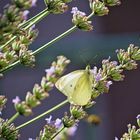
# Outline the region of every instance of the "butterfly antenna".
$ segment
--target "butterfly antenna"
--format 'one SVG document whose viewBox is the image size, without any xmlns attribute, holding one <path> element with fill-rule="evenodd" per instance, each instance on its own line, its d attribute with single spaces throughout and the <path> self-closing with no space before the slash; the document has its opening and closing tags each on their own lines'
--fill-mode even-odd
<svg viewBox="0 0 140 140">
<path fill-rule="evenodd" d="M 79 53 L 79 55 L 81 59 L 85 65 L 87 64 L 85 59 L 83 58 L 82 54 Z"/>
<path fill-rule="evenodd" d="M 92 64 L 96 65 L 96 62 L 95 61 L 97 57 L 99 57 L 99 54 L 95 55 L 92 59 L 90 59 L 90 61 L 89 61 L 89 65 Z M 92 62 L 92 61 L 94 61 Z M 94 62 L 94 63 L 93 62 Z"/>
</svg>

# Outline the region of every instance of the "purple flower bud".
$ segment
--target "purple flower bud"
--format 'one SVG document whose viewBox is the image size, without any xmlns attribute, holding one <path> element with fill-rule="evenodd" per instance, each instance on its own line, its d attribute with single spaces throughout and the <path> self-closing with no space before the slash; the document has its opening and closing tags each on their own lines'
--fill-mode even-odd
<svg viewBox="0 0 140 140">
<path fill-rule="evenodd" d="M 113 82 L 111 81 L 107 81 L 106 86 L 109 90 L 110 84 L 111 86 Z"/>
<path fill-rule="evenodd" d="M 49 77 L 50 76 L 53 75 L 55 71 L 55 67 L 53 66 L 51 66 L 50 69 L 46 69 L 45 71 Z"/>
<path fill-rule="evenodd" d="M 78 8 L 77 7 L 73 7 L 71 13 L 74 14 L 78 12 Z"/>
<path fill-rule="evenodd" d="M 77 126 L 75 125 L 67 129 L 67 134 L 70 136 L 74 136 L 77 129 Z"/>
<path fill-rule="evenodd" d="M 119 140 L 116 136 L 115 139 L 115 140 Z"/>
<path fill-rule="evenodd" d="M 101 73 L 97 73 L 98 71 L 97 67 L 96 66 L 92 69 L 94 70 L 91 70 L 91 74 L 92 73 L 94 77 L 96 82 L 99 82 L 100 81 L 102 77 Z"/>
<path fill-rule="evenodd" d="M 62 120 L 58 118 L 57 118 L 54 124 L 56 128 L 60 128 L 62 124 Z"/>
<path fill-rule="evenodd" d="M 2 112 L 0 108 L 0 117 L 2 114 Z"/>
<path fill-rule="evenodd" d="M 37 0 L 32 0 L 32 7 L 36 6 L 36 4 Z"/>
<path fill-rule="evenodd" d="M 19 97 L 20 96 L 16 96 L 16 98 L 12 100 L 12 103 L 17 104 L 21 101 Z"/>
<path fill-rule="evenodd" d="M 140 119 L 140 113 L 139 116 L 138 114 L 136 118 L 139 119 Z"/>
<path fill-rule="evenodd" d="M 95 77 L 95 81 L 98 82 L 101 80 L 102 76 L 99 72 Z"/>
<path fill-rule="evenodd" d="M 52 120 L 51 122 L 52 118 L 52 116 L 50 114 L 50 117 L 45 119 L 47 122 L 47 124 L 51 124 Z"/>
<path fill-rule="evenodd" d="M 114 51 L 117 53 L 120 51 L 117 49 Z"/>
<path fill-rule="evenodd" d="M 115 66 L 117 66 L 118 62 L 116 61 L 112 61 L 112 64 Z"/>
<path fill-rule="evenodd" d="M 104 64 L 108 63 L 111 57 L 109 55 L 108 59 L 106 59 L 102 60 L 102 64 Z"/>
<path fill-rule="evenodd" d="M 50 117 L 45 119 L 47 122 L 47 124 L 52 125 L 53 125 L 57 128 L 60 128 L 62 124 L 62 120 L 58 118 L 54 121 L 52 121 L 52 116 L 50 116 Z"/>
<path fill-rule="evenodd" d="M 78 11 L 78 14 L 83 17 L 84 16 L 86 15 L 85 12 Z"/>
<path fill-rule="evenodd" d="M 77 7 L 73 7 L 71 13 L 74 15 L 78 15 L 82 16 L 82 17 L 86 15 L 84 12 L 79 11 Z"/>
<path fill-rule="evenodd" d="M 25 20 L 27 20 L 27 17 L 29 13 L 29 10 L 27 10 L 23 11 L 22 19 L 23 18 Z"/>
<path fill-rule="evenodd" d="M 91 71 L 91 74 L 92 72 L 94 76 L 95 75 L 97 74 L 97 67 L 95 65 L 94 67 Z"/>
<path fill-rule="evenodd" d="M 27 140 L 34 140 L 36 139 L 30 138 Z"/>
<path fill-rule="evenodd" d="M 31 26 L 30 29 L 33 30 L 35 28 L 35 24 Z"/>
</svg>

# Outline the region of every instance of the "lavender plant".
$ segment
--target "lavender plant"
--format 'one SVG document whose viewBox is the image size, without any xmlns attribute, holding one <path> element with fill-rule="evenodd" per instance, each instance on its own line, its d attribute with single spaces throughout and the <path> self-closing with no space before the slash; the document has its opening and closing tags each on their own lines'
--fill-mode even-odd
<svg viewBox="0 0 140 140">
<path fill-rule="evenodd" d="M 140 125 L 140 116 L 139 114 L 136 118 L 137 120 L 138 130 L 136 126 L 129 124 L 128 124 L 127 128 L 128 126 L 128 132 L 123 134 L 122 138 L 119 139 L 122 140 L 139 140 L 140 138 L 140 127 L 139 129 Z M 116 136 L 115 139 L 115 140 L 119 140 Z"/>
<path fill-rule="evenodd" d="M 54 139 L 67 140 L 69 136 L 73 136 L 73 135 L 77 129 L 80 120 L 85 119 L 87 122 L 97 124 L 100 122 L 100 118 L 95 115 L 87 113 L 88 108 L 94 107 L 96 98 L 103 94 L 109 92 L 110 85 L 112 85 L 113 81 L 121 81 L 124 79 L 123 70 L 132 70 L 137 68 L 137 64 L 136 61 L 140 60 L 140 49 L 136 46 L 131 43 L 127 50 L 120 49 L 116 51 L 117 55 L 118 61 L 111 61 L 111 58 L 105 59 L 102 62 L 102 67 L 98 69 L 95 65 L 92 69 L 92 67 L 87 66 L 86 70 L 76 71 L 70 73 L 71 77 L 68 75 L 62 76 L 67 66 L 71 61 L 64 56 L 58 56 L 56 61 L 52 62 L 50 68 L 46 69 L 46 75 L 42 77 L 40 84 L 35 84 L 32 90 L 26 93 L 25 101 L 21 101 L 18 96 L 12 101 L 14 104 L 16 112 L 11 118 L 7 119 L 0 118 L 0 139 L 5 140 L 17 140 L 20 136 L 19 131 L 20 129 L 29 125 L 54 111 L 59 109 L 66 104 L 70 103 L 69 111 L 65 112 L 63 117 L 55 120 L 52 120 L 53 117 L 46 118 L 46 125 L 42 127 L 42 129 L 36 138 L 36 140 L 50 140 Z M 89 19 L 93 16 L 103 16 L 108 14 L 109 12 L 108 6 L 115 6 L 120 4 L 120 0 L 89 0 L 89 5 L 92 13 L 88 16 L 83 12 L 79 11 L 77 7 L 73 7 L 71 13 L 73 14 L 72 23 L 75 25 L 69 29 L 49 42 L 40 47 L 36 51 L 29 50 L 29 46 L 34 40 L 37 37 L 38 33 L 37 29 L 35 29 L 35 25 L 39 22 L 45 17 L 49 14 L 61 14 L 68 10 L 68 3 L 73 1 L 71 0 L 44 0 L 44 4 L 46 5 L 46 9 L 45 9 L 27 21 L 28 9 L 36 5 L 36 0 L 13 0 L 10 5 L 6 6 L 3 13 L 0 17 L 0 70 L 1 76 L 7 71 L 13 68 L 19 64 L 32 67 L 35 65 L 35 55 L 41 52 L 56 42 L 70 34 L 78 29 L 85 31 L 92 31 L 95 27 L 92 26 L 92 23 Z M 25 116 L 26 117 L 32 115 L 33 113 L 32 109 L 36 107 L 41 104 L 41 101 L 47 99 L 49 96 L 49 91 L 53 89 L 55 85 L 66 97 L 67 99 L 43 113 L 32 119 L 18 126 L 13 125 L 14 120 L 21 116 Z M 134 127 L 129 126 L 129 131 L 127 135 L 123 136 L 122 140 L 136 139 L 129 134 L 132 133 L 135 135 L 139 135 L 139 130 L 136 131 Z M 4 95 L 0 95 L 0 112 L 4 108 L 6 103 L 7 99 Z M 89 95 L 86 102 L 82 100 L 85 100 L 86 94 Z M 139 126 L 139 116 L 137 119 Z M 59 82 L 61 78 L 63 81 Z M 33 140 L 32 137 L 28 139 Z"/>
</svg>

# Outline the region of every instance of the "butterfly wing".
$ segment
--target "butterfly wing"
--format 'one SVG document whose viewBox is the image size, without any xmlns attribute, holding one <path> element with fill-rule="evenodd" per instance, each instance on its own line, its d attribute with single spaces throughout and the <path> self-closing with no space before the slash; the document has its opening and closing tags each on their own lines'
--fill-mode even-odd
<svg viewBox="0 0 140 140">
<path fill-rule="evenodd" d="M 84 72 L 78 80 L 72 93 L 70 96 L 68 96 L 71 103 L 78 105 L 81 105 L 82 106 L 87 104 L 91 98 L 92 92 L 92 77 L 90 73 L 86 71 L 84 71 Z"/>
<path fill-rule="evenodd" d="M 79 70 L 72 72 L 62 77 L 57 81 L 55 85 L 57 89 L 58 89 L 65 95 L 69 97 L 71 96 L 71 95 L 74 91 L 77 83 L 79 79 L 84 73 L 85 70 Z"/>
</svg>

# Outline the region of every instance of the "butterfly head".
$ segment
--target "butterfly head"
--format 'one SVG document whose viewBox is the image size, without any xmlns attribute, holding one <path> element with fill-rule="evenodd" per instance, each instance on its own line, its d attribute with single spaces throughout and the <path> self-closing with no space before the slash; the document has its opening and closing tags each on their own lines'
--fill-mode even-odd
<svg viewBox="0 0 140 140">
<path fill-rule="evenodd" d="M 85 71 L 86 69 L 87 73 L 90 73 L 90 69 L 91 69 L 90 65 L 87 65 Z"/>
</svg>

